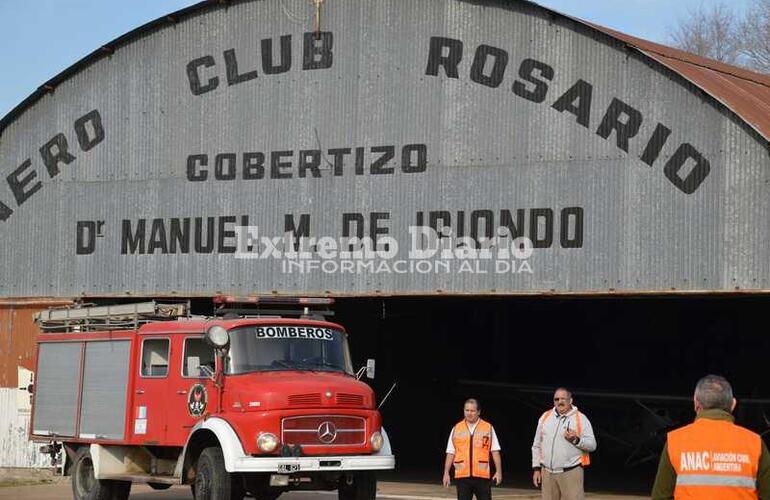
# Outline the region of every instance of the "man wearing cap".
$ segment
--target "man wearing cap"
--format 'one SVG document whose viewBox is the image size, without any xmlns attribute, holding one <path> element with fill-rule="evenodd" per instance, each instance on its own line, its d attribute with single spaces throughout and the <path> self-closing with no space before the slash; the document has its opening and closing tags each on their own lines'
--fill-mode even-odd
<svg viewBox="0 0 770 500">
<path fill-rule="evenodd" d="M 677 499 L 770 499 L 770 455 L 764 442 L 758 434 L 734 424 L 733 412 L 737 403 L 730 384 L 723 376 L 707 375 L 697 382 L 693 399 L 696 417 L 693 423 L 668 433 L 667 442 L 663 449 L 652 493 L 652 500 Z"/>
<path fill-rule="evenodd" d="M 500 447 L 496 434 L 492 425 L 480 418 L 481 409 L 477 399 L 467 399 L 464 404 L 464 419 L 454 426 L 450 434 L 447 445 L 443 477 L 443 486 L 448 487 L 450 483 L 449 470 L 454 465 L 454 476 L 457 489 L 457 500 L 471 500 L 474 494 L 477 500 L 491 500 L 491 480 L 500 485 L 502 478 Z M 495 474 L 491 475 L 490 464 L 490 456 L 494 464 Z"/>
<path fill-rule="evenodd" d="M 546 412 L 539 418 L 532 447 L 533 485 L 541 488 L 543 500 L 581 500 L 585 499 L 583 483 L 583 468 L 590 464 L 589 453 L 596 449 L 597 445 L 590 421 L 572 403 L 572 393 L 564 387 L 557 389 L 554 394 L 554 407 Z"/>
</svg>

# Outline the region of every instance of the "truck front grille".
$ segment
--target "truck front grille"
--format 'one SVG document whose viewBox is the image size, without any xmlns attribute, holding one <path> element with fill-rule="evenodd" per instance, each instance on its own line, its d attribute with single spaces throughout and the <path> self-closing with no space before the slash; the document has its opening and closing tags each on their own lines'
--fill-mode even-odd
<svg viewBox="0 0 770 500">
<path fill-rule="evenodd" d="M 366 440 L 366 421 L 363 417 L 331 415 L 316 415 L 314 416 L 307 416 L 287 417 L 282 420 L 282 443 L 290 445 L 315 446 L 340 446 L 363 445 Z"/>
</svg>

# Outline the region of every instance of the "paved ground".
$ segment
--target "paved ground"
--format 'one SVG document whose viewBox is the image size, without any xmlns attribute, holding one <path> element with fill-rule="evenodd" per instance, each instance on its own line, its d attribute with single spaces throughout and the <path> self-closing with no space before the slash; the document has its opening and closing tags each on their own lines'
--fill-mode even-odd
<svg viewBox="0 0 770 500">
<path fill-rule="evenodd" d="M 456 498 L 454 488 L 446 489 L 438 485 L 407 483 L 381 482 L 378 486 L 377 498 L 397 500 L 452 500 Z M 12 486 L 0 487 L 0 499 L 7 500 L 65 500 L 71 498 L 71 487 L 69 481 L 64 480 L 56 484 L 51 484 L 28 486 Z M 155 491 L 144 485 L 134 485 L 131 496 L 131 500 L 192 500 L 189 486 L 177 486 L 165 491 Z M 505 488 L 494 488 L 493 493 L 493 499 L 501 500 L 537 499 L 540 495 L 534 490 L 528 490 Z M 336 492 L 296 492 L 282 495 L 279 500 L 336 500 Z M 646 497 L 596 494 L 589 494 L 588 498 L 595 500 L 640 500 Z"/>
</svg>

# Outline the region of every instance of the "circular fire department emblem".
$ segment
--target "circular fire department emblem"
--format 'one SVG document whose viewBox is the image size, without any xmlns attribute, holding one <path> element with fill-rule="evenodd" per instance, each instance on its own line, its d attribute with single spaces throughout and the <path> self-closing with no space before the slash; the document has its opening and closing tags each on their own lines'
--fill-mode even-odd
<svg viewBox="0 0 770 500">
<path fill-rule="evenodd" d="M 196 384 L 191 387 L 189 392 L 187 405 L 189 414 L 194 417 L 201 417 L 205 412 L 207 405 L 207 393 L 205 387 L 200 384 Z"/>
</svg>

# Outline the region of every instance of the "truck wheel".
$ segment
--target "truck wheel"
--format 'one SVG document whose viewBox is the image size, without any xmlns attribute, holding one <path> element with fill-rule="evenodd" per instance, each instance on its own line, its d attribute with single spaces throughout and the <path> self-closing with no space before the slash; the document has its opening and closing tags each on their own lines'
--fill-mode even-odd
<svg viewBox="0 0 770 500">
<path fill-rule="evenodd" d="M 376 496 L 376 477 L 374 473 L 370 472 L 352 473 L 352 483 L 348 484 L 347 477 L 343 476 L 340 480 L 338 491 L 339 500 L 375 500 Z"/>
<path fill-rule="evenodd" d="M 192 485 L 192 490 L 195 500 L 243 500 L 245 493 L 240 477 L 228 473 L 225 468 L 224 459 L 221 448 L 217 447 L 211 447 L 204 449 L 197 461 L 195 481 Z"/>
<path fill-rule="evenodd" d="M 71 469 L 72 475 L 72 484 L 73 496 L 75 500 L 127 500 L 130 494 L 131 482 L 108 480 L 99 480 L 94 477 L 94 468 L 89 446 L 84 446 L 79 449 L 76 455 Z"/>
</svg>

